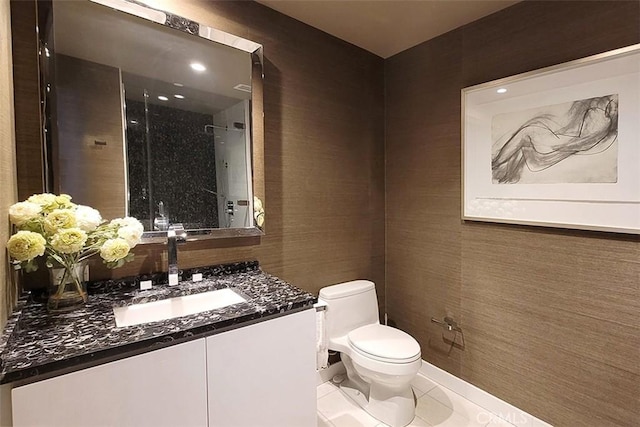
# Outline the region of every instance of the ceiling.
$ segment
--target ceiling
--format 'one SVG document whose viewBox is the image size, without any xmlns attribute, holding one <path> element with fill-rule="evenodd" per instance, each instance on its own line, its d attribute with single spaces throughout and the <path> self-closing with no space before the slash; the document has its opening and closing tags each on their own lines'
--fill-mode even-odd
<svg viewBox="0 0 640 427">
<path fill-rule="evenodd" d="M 383 58 L 387 58 L 413 46 L 517 3 L 517 0 L 255 0 L 262 4 L 371 52 Z"/>
</svg>

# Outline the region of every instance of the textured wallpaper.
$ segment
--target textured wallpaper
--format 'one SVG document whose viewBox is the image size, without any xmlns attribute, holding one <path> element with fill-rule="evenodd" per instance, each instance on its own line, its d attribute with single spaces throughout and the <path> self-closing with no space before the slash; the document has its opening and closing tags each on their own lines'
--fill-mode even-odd
<svg viewBox="0 0 640 427">
<path fill-rule="evenodd" d="M 11 41 L 10 37 L 1 37 L 0 42 L 0 92 L 7 95 L 0 97 L 0 184 L 0 235 L 0 280 L 4 281 L 5 285 L 0 293 L 0 326 L 4 326 L 9 311 L 13 302 L 15 291 L 10 284 L 6 250 L 6 243 L 10 234 L 10 228 L 8 220 L 8 207 L 16 201 L 16 183 L 15 148 L 12 78 Z M 0 33 L 6 35 L 11 34 L 9 1 L 1 0 L 0 5 Z"/>
</svg>

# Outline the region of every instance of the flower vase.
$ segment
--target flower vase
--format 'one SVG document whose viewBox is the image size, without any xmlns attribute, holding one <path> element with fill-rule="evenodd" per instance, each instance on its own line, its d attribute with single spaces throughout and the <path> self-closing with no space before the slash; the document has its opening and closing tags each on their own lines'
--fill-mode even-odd
<svg viewBox="0 0 640 427">
<path fill-rule="evenodd" d="M 51 281 L 49 289 L 49 295 L 47 303 L 47 308 L 49 312 L 56 313 L 71 311 L 84 306 L 86 304 L 88 297 L 86 289 L 86 281 L 88 278 L 88 265 L 85 261 L 67 267 L 55 268 L 49 268 Z"/>
</svg>

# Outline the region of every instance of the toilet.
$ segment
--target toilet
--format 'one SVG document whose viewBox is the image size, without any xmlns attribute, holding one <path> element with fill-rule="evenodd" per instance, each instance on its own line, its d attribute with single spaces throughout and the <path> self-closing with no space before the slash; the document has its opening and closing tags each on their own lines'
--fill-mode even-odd
<svg viewBox="0 0 640 427">
<path fill-rule="evenodd" d="M 327 304 L 326 315 L 326 328 L 329 350 L 339 351 L 347 372 L 347 379 L 340 384 L 340 389 L 373 417 L 392 427 L 403 427 L 411 423 L 415 415 L 415 399 L 410 383 L 417 374 L 421 364 L 421 351 L 418 342 L 405 332 L 380 324 L 379 320 L 377 299 L 374 282 L 364 280 L 357 280 L 326 287 L 320 290 L 319 298 Z"/>
</svg>

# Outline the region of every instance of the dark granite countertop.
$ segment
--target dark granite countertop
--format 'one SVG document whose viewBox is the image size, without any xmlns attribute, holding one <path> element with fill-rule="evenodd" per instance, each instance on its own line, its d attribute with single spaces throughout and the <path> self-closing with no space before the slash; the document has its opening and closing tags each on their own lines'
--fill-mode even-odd
<svg viewBox="0 0 640 427">
<path fill-rule="evenodd" d="M 95 282 L 88 284 L 90 296 L 86 307 L 65 314 L 48 314 L 44 302 L 37 302 L 33 295 L 21 299 L 6 325 L 0 340 L 0 383 L 19 382 L 30 382 L 194 339 L 312 307 L 317 299 L 312 295 L 260 270 L 256 261 L 188 270 L 181 273 L 184 278 L 191 277 L 193 273 L 203 273 L 204 280 L 198 282 L 184 281 L 177 286 L 155 285 L 157 283 L 167 283 L 162 274 L 132 278 Z M 147 302 L 231 287 L 247 298 L 246 302 L 182 317 L 127 327 L 116 327 L 113 311 L 113 307 Z M 153 280 L 155 286 L 149 291 L 139 291 L 139 280 Z"/>
</svg>

